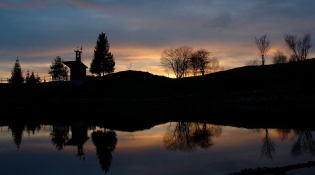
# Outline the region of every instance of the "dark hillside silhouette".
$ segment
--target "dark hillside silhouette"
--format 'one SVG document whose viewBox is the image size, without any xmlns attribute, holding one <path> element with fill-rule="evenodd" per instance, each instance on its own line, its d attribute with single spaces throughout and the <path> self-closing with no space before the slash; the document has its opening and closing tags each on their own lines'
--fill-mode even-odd
<svg viewBox="0 0 315 175">
<path fill-rule="evenodd" d="M 232 122 L 238 125 L 242 125 L 252 122 L 256 125 L 297 125 L 301 126 L 310 124 L 307 113 L 312 113 L 315 108 L 315 58 L 297 62 L 259 66 L 246 66 L 201 76 L 174 79 L 156 75 L 147 72 L 137 71 L 123 71 L 109 74 L 102 77 L 88 77 L 86 83 L 78 85 L 67 81 L 56 83 L 52 82 L 35 84 L 0 84 L 1 108 L 3 116 L 23 116 L 28 115 L 32 117 L 51 117 L 56 118 L 64 116 L 73 117 L 78 115 L 89 116 L 90 119 L 119 124 L 123 121 L 125 126 L 135 123 L 139 125 L 158 122 L 164 122 L 174 120 L 203 121 L 211 120 L 213 122 Z M 287 116 L 298 116 L 299 120 Z M 281 120 L 274 121 L 276 118 Z M 102 115 L 98 114 L 102 111 Z"/>
<path fill-rule="evenodd" d="M 93 77 L 92 76 L 91 81 L 96 81 L 100 82 L 101 81 L 105 83 L 108 81 L 113 82 L 123 82 L 140 83 L 144 83 L 169 80 L 169 79 L 171 79 L 164 76 L 154 75 L 148 72 L 138 71 L 134 71 L 128 70 L 126 71 L 122 71 L 106 75 L 107 76 L 99 77 Z"/>
</svg>

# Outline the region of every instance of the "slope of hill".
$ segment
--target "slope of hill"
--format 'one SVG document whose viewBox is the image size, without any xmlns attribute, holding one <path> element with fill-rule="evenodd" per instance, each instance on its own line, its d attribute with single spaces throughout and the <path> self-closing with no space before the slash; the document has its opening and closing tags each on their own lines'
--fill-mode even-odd
<svg viewBox="0 0 315 175">
<path fill-rule="evenodd" d="M 210 74 L 203 76 L 174 79 L 139 71 L 124 71 L 110 74 L 103 77 L 91 77 L 83 84 L 78 85 L 72 82 L 52 83 L 45 83 L 32 85 L 24 84 L 19 85 L 5 84 L 0 84 L 0 109 L 4 116 L 21 115 L 32 115 L 36 117 L 44 116 L 58 117 L 75 117 L 79 115 L 95 117 L 110 122 L 123 120 L 128 122 L 165 121 L 175 120 L 202 121 L 209 121 L 221 123 L 231 122 L 244 125 L 244 121 L 260 124 L 277 124 L 283 124 L 281 120 L 276 122 L 274 118 L 285 120 L 286 124 L 298 125 L 297 120 L 286 116 L 298 116 L 301 125 L 306 126 L 301 120 L 308 120 L 307 114 L 315 112 L 315 82 L 314 78 L 315 72 L 315 58 L 293 63 L 259 66 L 246 66 Z"/>
</svg>

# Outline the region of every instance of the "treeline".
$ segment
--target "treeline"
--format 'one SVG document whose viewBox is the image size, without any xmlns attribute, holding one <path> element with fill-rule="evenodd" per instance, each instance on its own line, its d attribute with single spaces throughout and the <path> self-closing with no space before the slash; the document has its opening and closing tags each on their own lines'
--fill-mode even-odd
<svg viewBox="0 0 315 175">
<path fill-rule="evenodd" d="M 94 56 L 91 62 L 89 70 L 92 74 L 97 74 L 95 75 L 100 76 L 114 72 L 115 68 L 115 60 L 113 54 L 109 51 L 110 45 L 107 38 L 106 34 L 102 32 L 98 37 L 94 51 Z M 32 84 L 41 82 L 41 80 L 37 73 L 36 77 L 34 73 L 27 71 L 25 78 L 22 70 L 18 57 L 15 62 L 11 72 L 11 76 L 8 80 L 9 83 L 21 84 L 22 83 L 32 83 Z M 52 78 L 53 81 L 63 81 L 69 79 L 69 68 L 65 65 L 63 63 L 64 60 L 58 55 L 52 62 L 50 66 L 48 73 Z M 82 52 L 82 46 L 81 49 Z"/>
<path fill-rule="evenodd" d="M 284 37 L 285 45 L 289 52 L 288 51 L 289 56 L 285 55 L 283 51 L 279 49 L 278 48 L 271 59 L 271 60 L 273 64 L 277 64 L 291 62 L 302 61 L 307 59 L 308 54 L 309 50 L 312 46 L 311 39 L 311 35 L 310 33 L 306 33 L 299 37 L 297 35 L 291 34 L 285 34 Z M 255 37 L 255 43 L 261 57 L 261 64 L 260 63 L 259 59 L 250 60 L 246 62 L 246 65 L 254 66 L 256 65 L 265 65 L 265 57 L 268 52 L 269 52 L 270 48 L 270 42 L 267 38 L 267 34 L 265 34 L 260 37 Z"/>
<path fill-rule="evenodd" d="M 174 74 L 176 78 L 181 78 L 191 76 L 198 76 L 220 71 L 226 69 L 219 65 L 219 62 L 217 58 L 211 56 L 211 52 L 205 49 L 194 50 L 191 46 L 180 46 L 175 48 L 164 49 L 160 57 L 161 65 L 167 74 L 172 73 Z M 281 50 L 277 50 L 272 58 L 272 63 L 275 64 L 302 61 L 307 59 L 308 51 L 312 46 L 310 33 L 305 33 L 303 36 L 299 37 L 297 35 L 285 34 L 284 37 L 285 44 L 289 51 L 289 56 L 286 56 Z M 109 50 L 110 46 L 106 34 L 102 32 L 98 37 L 94 51 L 94 55 L 90 65 L 89 71 L 99 77 L 115 72 L 115 60 L 113 55 Z M 33 72 L 29 73 L 29 70 L 25 78 L 24 78 L 18 58 L 13 67 L 9 83 L 37 83 L 41 82 L 40 77 Z M 265 58 L 270 49 L 270 42 L 267 37 L 267 33 L 259 37 L 255 37 L 255 43 L 257 47 L 259 55 L 261 56 L 261 62 L 257 59 L 247 61 L 246 64 L 251 66 L 258 65 L 265 65 Z M 58 56 L 51 63 L 49 73 L 51 76 L 53 81 L 69 80 L 69 69 L 63 64 L 63 60 Z"/>
</svg>

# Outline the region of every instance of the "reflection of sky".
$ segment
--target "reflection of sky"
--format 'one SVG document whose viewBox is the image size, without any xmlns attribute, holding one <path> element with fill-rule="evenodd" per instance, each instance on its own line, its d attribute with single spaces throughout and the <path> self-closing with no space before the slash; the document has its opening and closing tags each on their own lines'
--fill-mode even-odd
<svg viewBox="0 0 315 175">
<path fill-rule="evenodd" d="M 303 163 L 310 160 L 314 160 L 314 156 L 306 156 L 294 157 L 289 154 L 295 139 L 291 133 L 286 141 L 281 142 L 275 130 L 269 129 L 270 138 L 275 144 L 275 152 L 272 159 L 264 158 L 260 158 L 260 152 L 265 134 L 264 129 L 259 132 L 242 128 L 237 128 L 224 126 L 221 135 L 213 138 L 214 145 L 207 149 L 198 149 L 191 153 L 179 151 L 168 151 L 163 144 L 163 137 L 171 123 L 169 123 L 146 130 L 133 132 L 124 132 L 116 131 L 117 137 L 117 144 L 116 148 L 112 153 L 113 158 L 109 172 L 107 174 L 176 174 L 227 174 L 247 168 L 283 166 L 290 164 Z M 73 146 L 66 146 L 60 151 L 54 148 L 49 136 L 50 131 L 46 126 L 46 130 L 41 130 L 29 135 L 24 131 L 22 142 L 19 151 L 15 146 L 10 132 L 0 132 L 0 166 L 1 174 L 30 174 L 34 175 L 45 174 L 83 174 L 104 174 L 101 169 L 96 154 L 95 147 L 91 139 L 91 129 L 88 133 L 90 138 L 84 145 L 85 155 L 85 160 L 76 157 L 77 152 L 77 148 Z M 297 174 L 303 172 L 299 171 L 289 171 L 291 175 Z M 305 169 L 312 172 L 308 174 L 314 174 L 315 168 Z M 176 125 L 172 122 L 171 127 Z"/>
</svg>

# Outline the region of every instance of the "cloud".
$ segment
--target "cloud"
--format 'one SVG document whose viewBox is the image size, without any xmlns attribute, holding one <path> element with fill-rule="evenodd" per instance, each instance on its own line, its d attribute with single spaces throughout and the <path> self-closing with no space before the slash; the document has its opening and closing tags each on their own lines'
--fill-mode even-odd
<svg viewBox="0 0 315 175">
<path fill-rule="evenodd" d="M 229 26 L 231 21 L 231 15 L 228 13 L 223 13 L 218 16 L 211 19 L 206 23 L 208 24 L 205 24 L 205 27 L 214 28 L 225 28 Z"/>
<path fill-rule="evenodd" d="M 32 9 L 42 7 L 44 4 L 44 0 L 25 0 L 15 1 L 13 2 L 9 0 L 1 0 L 0 5 L 0 9 L 12 10 L 25 9 Z"/>
<path fill-rule="evenodd" d="M 315 12 L 312 8 L 315 2 L 310 0 L 301 0 L 273 1 L 269 0 L 259 1 L 245 0 L 241 1 L 201 0 L 192 1 L 184 0 L 169 1 L 125 0 L 57 0 L 53 1 L 47 0 L 17 0 L 11 1 L 5 0 L 0 2 L 0 19 L 1 23 L 0 34 L 0 54 L 1 72 L 6 65 L 8 72 L 6 76 L 10 76 L 10 71 L 17 56 L 21 59 L 22 67 L 28 68 L 34 63 L 36 70 L 41 63 L 46 70 L 41 73 L 46 74 L 52 59 L 58 56 L 68 60 L 74 59 L 74 50 L 78 47 L 83 46 L 83 61 L 89 67 L 98 35 L 102 32 L 106 33 L 111 47 L 110 50 L 114 55 L 117 67 L 116 71 L 125 70 L 128 64 L 132 63 L 134 68 L 156 72 L 161 72 L 158 68 L 160 55 L 164 49 L 186 45 L 191 46 L 195 49 L 203 48 L 210 51 L 220 62 L 230 67 L 243 66 L 247 60 L 253 59 L 258 57 L 254 41 L 254 36 L 259 36 L 266 33 L 270 40 L 272 49 L 278 48 L 284 51 L 283 35 L 287 33 L 300 35 L 309 31 L 314 36 L 315 26 L 314 22 Z M 314 46 L 309 53 L 309 57 L 313 57 L 315 53 Z"/>
</svg>

